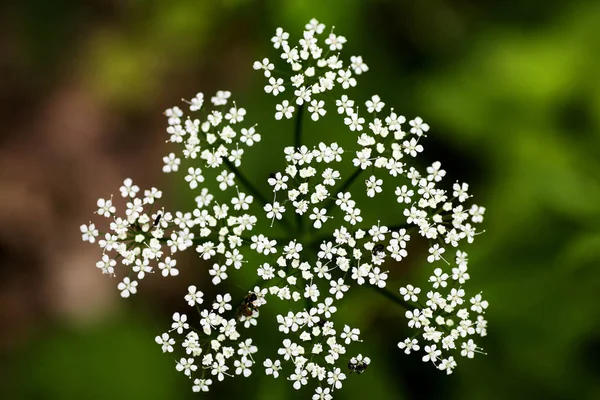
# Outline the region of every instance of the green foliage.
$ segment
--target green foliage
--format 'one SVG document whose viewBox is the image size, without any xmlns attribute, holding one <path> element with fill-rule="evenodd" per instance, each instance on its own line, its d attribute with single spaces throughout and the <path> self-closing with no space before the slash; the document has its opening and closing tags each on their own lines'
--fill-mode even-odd
<svg viewBox="0 0 600 400">
<path fill-rule="evenodd" d="M 5 393 L 2 398 L 14 400 L 45 399 L 79 400 L 83 398 L 92 400 L 144 398 L 148 400 L 172 398 L 182 398 L 188 391 L 186 378 L 175 372 L 174 367 L 175 361 L 162 356 L 157 350 L 153 338 L 157 329 L 147 320 L 127 314 L 116 316 L 109 322 L 77 328 L 66 328 L 55 326 L 48 326 L 38 333 L 34 343 L 11 360 L 0 393 Z"/>
<path fill-rule="evenodd" d="M 537 398 L 594 398 L 598 396 L 597 355 L 600 315 L 595 295 L 600 277 L 600 243 L 597 238 L 600 233 L 600 181 L 598 159 L 598 113 L 592 101 L 600 95 L 597 80 L 599 44 L 597 33 L 599 6 L 589 5 L 581 9 L 573 7 L 551 25 L 526 34 L 494 30 L 486 35 L 468 56 L 450 72 L 442 72 L 424 82 L 419 105 L 439 121 L 435 125 L 440 132 L 452 135 L 451 144 L 469 151 L 488 172 L 484 184 L 477 187 L 487 199 L 489 230 L 473 254 L 487 283 L 486 294 L 494 305 L 488 314 L 492 324 L 487 362 L 477 361 L 460 372 L 465 398 L 515 398 L 527 395 Z"/>
</svg>

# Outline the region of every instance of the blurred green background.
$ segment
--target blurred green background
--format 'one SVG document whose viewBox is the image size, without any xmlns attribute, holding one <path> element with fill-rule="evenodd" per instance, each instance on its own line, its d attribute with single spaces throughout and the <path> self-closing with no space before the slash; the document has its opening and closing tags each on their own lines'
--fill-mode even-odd
<svg viewBox="0 0 600 400">
<path fill-rule="evenodd" d="M 403 115 L 423 117 L 432 127 L 426 143 L 426 161 L 441 160 L 451 180 L 469 181 L 476 202 L 487 207 L 484 233 L 469 250 L 473 290 L 481 290 L 489 302 L 489 334 L 481 343 L 489 355 L 462 362 L 450 378 L 395 348 L 405 334 L 399 311 L 390 302 L 359 292 L 349 298 L 341 317 L 362 328 L 365 341 L 361 350 L 375 361 L 365 375 L 350 377 L 337 399 L 600 399 L 600 37 L 600 1 L 510 0 L 501 2 L 456 0 L 374 1 L 129 0 L 56 1 L 26 0 L 0 5 L 0 96 L 3 126 L 0 145 L 0 399 L 184 399 L 194 397 L 189 380 L 175 371 L 173 357 L 161 354 L 152 338 L 167 327 L 172 312 L 183 307 L 181 296 L 191 279 L 201 283 L 207 272 L 186 272 L 168 288 L 162 280 L 143 285 L 140 297 L 121 302 L 113 284 L 95 269 L 96 248 L 79 243 L 78 225 L 93 218 L 95 199 L 116 193 L 121 180 L 129 175 L 142 185 L 178 191 L 183 185 L 160 174 L 160 158 L 166 150 L 162 111 L 199 91 L 232 90 L 239 104 L 248 108 L 249 120 L 258 122 L 264 141 L 249 161 L 254 182 L 259 182 L 282 162 L 264 163 L 264 153 L 291 140 L 292 123 L 272 121 L 274 100 L 262 92 L 263 76 L 251 69 L 252 62 L 272 53 L 269 39 L 279 25 L 297 39 L 304 24 L 313 16 L 348 38 L 344 59 L 360 53 L 370 67 L 351 96 L 362 101 L 376 93 Z M 250 378 L 225 387 L 219 386 L 205 398 L 265 399 L 310 398 L 306 390 L 299 397 L 284 380 L 265 379 L 258 367 Z M 347 141 L 347 130 L 327 128 L 328 140 Z M 421 274 L 417 269 L 395 282 L 411 281 Z M 308 143 L 321 133 L 306 126 Z M 167 200 L 178 206 L 186 198 Z"/>
</svg>

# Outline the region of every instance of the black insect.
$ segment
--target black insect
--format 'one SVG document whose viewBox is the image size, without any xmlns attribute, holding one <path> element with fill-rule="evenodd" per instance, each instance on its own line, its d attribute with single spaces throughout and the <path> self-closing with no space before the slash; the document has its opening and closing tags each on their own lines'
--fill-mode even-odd
<svg viewBox="0 0 600 400">
<path fill-rule="evenodd" d="M 350 371 L 350 373 L 356 372 L 356 364 L 351 361 L 349 361 L 348 364 L 348 368 Z"/>
<path fill-rule="evenodd" d="M 362 362 L 351 362 L 353 361 L 357 361 L 354 359 L 348 362 L 348 368 L 350 372 L 351 375 L 354 371 L 355 373 L 360 374 L 364 373 L 367 368 L 367 364 L 361 361 Z"/>
<path fill-rule="evenodd" d="M 380 243 L 380 244 L 375 245 L 372 251 L 373 256 L 374 255 L 378 255 L 378 254 L 383 252 L 385 248 L 383 244 Z"/>
<path fill-rule="evenodd" d="M 237 312 L 238 318 L 241 318 L 243 316 L 250 317 L 257 308 L 257 306 L 253 304 L 258 298 L 255 292 L 249 292 L 245 297 L 240 306 L 238 307 Z"/>
<path fill-rule="evenodd" d="M 361 374 L 364 373 L 367 368 L 367 364 L 361 362 L 356 365 L 356 369 L 357 374 Z"/>
<path fill-rule="evenodd" d="M 153 227 L 154 226 L 156 227 L 159 223 L 162 217 L 162 213 L 158 213 L 158 214 L 155 219 L 153 223 Z"/>
</svg>

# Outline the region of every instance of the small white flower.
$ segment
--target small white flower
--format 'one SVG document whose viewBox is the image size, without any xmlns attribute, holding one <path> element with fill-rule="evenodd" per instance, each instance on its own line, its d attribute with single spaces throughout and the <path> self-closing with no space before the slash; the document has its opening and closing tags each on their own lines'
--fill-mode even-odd
<svg viewBox="0 0 600 400">
<path fill-rule="evenodd" d="M 304 26 L 307 31 L 314 32 L 317 34 L 321 34 L 324 30 L 325 29 L 325 25 L 321 23 L 317 20 L 313 18 L 309 21 L 310 22 Z"/>
<path fill-rule="evenodd" d="M 423 120 L 419 117 L 417 117 L 413 120 L 409 121 L 409 125 L 410 124 L 412 128 L 411 128 L 410 132 L 418 136 L 422 136 L 426 132 L 429 130 L 429 125 L 423 122 Z"/>
<path fill-rule="evenodd" d="M 297 97 L 296 102 L 297 105 L 301 105 L 311 100 L 312 93 L 311 89 L 304 86 L 303 86 L 294 92 L 294 95 Z"/>
<path fill-rule="evenodd" d="M 163 333 L 162 335 L 154 337 L 157 344 L 161 345 L 163 353 L 168 352 L 172 352 L 174 351 L 173 346 L 175 344 L 175 340 L 172 338 L 170 338 L 168 333 Z"/>
<path fill-rule="evenodd" d="M 438 359 L 438 358 L 441 354 L 441 350 L 437 349 L 436 345 L 433 345 L 429 346 L 425 346 L 424 350 L 426 354 L 422 357 L 423 362 L 428 362 L 430 361 L 435 363 Z"/>
<path fill-rule="evenodd" d="M 469 196 L 468 193 L 468 189 L 469 187 L 467 183 L 463 183 L 462 185 L 458 183 L 453 184 L 453 196 L 457 198 L 460 202 L 464 202 Z"/>
<path fill-rule="evenodd" d="M 234 173 L 231 173 L 225 170 L 218 175 L 216 179 L 219 184 L 219 188 L 223 191 L 230 187 L 234 186 L 234 179 L 235 177 Z"/>
<path fill-rule="evenodd" d="M 410 139 L 403 142 L 404 152 L 412 157 L 416 157 L 418 153 L 421 153 L 424 149 L 422 145 L 418 144 L 417 140 L 413 138 Z"/>
<path fill-rule="evenodd" d="M 128 298 L 131 294 L 135 294 L 137 292 L 137 288 L 138 282 L 136 281 L 132 281 L 127 277 L 125 277 L 122 282 L 120 282 L 117 286 L 117 287 L 121 292 L 121 297 L 126 298 Z"/>
<path fill-rule="evenodd" d="M 241 134 L 240 141 L 248 146 L 252 146 L 255 143 L 257 143 L 261 141 L 261 135 L 256 132 L 254 127 L 250 127 L 249 129 L 243 128 L 241 130 Z"/>
<path fill-rule="evenodd" d="M 467 342 L 463 342 L 461 346 L 462 350 L 461 351 L 461 355 L 470 358 L 474 358 L 475 351 L 476 353 L 477 351 L 477 347 L 473 340 L 469 339 Z"/>
<path fill-rule="evenodd" d="M 349 99 L 347 95 L 342 95 L 340 100 L 336 100 L 336 105 L 338 108 L 337 110 L 339 114 L 345 114 L 349 115 L 353 114 L 353 111 L 354 101 Z"/>
<path fill-rule="evenodd" d="M 171 257 L 166 257 L 164 261 L 165 262 L 161 262 L 157 265 L 162 272 L 162 277 L 172 276 L 176 276 L 179 274 L 179 270 L 175 268 L 177 261 L 174 259 L 169 258 Z"/>
<path fill-rule="evenodd" d="M 137 193 L 141 189 L 136 185 L 134 185 L 132 179 L 128 178 L 126 178 L 123 183 L 123 186 L 120 187 L 120 190 L 122 197 L 135 197 Z"/>
<path fill-rule="evenodd" d="M 340 83 L 343 89 L 349 89 L 350 87 L 354 87 L 358 84 L 357 83 L 356 79 L 352 76 L 352 72 L 349 70 L 340 70 L 339 69 L 338 74 L 337 82 Z"/>
<path fill-rule="evenodd" d="M 80 230 L 82 234 L 82 240 L 85 242 L 94 243 L 99 234 L 99 233 L 94 224 L 90 223 L 89 225 L 82 225 L 80 226 Z"/>
<path fill-rule="evenodd" d="M 327 383 L 332 386 L 336 389 L 341 389 L 342 387 L 342 381 L 346 379 L 346 374 L 342 373 L 340 368 L 336 368 L 332 371 L 328 371 L 328 376 Z"/>
<path fill-rule="evenodd" d="M 285 32 L 284 32 L 282 28 L 277 28 L 275 36 L 270 40 L 273 42 L 274 49 L 279 49 L 282 45 L 287 44 L 287 41 L 289 37 L 289 33 Z"/>
<path fill-rule="evenodd" d="M 407 285 L 406 287 L 402 287 L 398 290 L 403 297 L 405 301 L 410 301 L 415 302 L 419 301 L 417 295 L 421 292 L 421 288 L 416 288 L 411 285 Z"/>
<path fill-rule="evenodd" d="M 485 212 L 486 208 L 478 206 L 474 204 L 469 210 L 469 214 L 473 217 L 472 218 L 473 223 L 479 223 L 483 222 L 483 216 Z"/>
<path fill-rule="evenodd" d="M 285 87 L 283 84 L 283 79 L 281 78 L 275 78 L 271 77 L 269 80 L 269 84 L 264 87 L 265 92 L 267 93 L 271 93 L 275 96 L 285 91 Z"/>
<path fill-rule="evenodd" d="M 353 131 L 362 131 L 363 128 L 362 124 L 364 124 L 365 120 L 364 118 L 358 116 L 358 113 L 351 113 L 353 114 L 349 114 L 349 116 L 344 119 L 344 123 L 349 126 L 350 130 Z"/>
<path fill-rule="evenodd" d="M 351 59 L 351 66 L 355 74 L 359 75 L 369 70 L 368 66 L 364 63 L 362 57 L 360 56 L 351 56 L 350 61 Z"/>
<path fill-rule="evenodd" d="M 382 179 L 378 179 L 374 176 L 370 176 L 368 180 L 364 181 L 367 188 L 367 196 L 372 197 L 373 197 L 377 194 L 382 192 L 381 184 L 382 185 L 383 184 L 383 180 Z"/>
<path fill-rule="evenodd" d="M 192 373 L 192 372 L 196 371 L 198 367 L 194 364 L 194 359 L 192 358 L 181 358 L 176 364 L 176 370 L 180 372 L 182 372 L 183 371 L 186 376 L 190 377 Z"/>
<path fill-rule="evenodd" d="M 412 350 L 413 351 L 418 351 L 420 348 L 417 339 L 412 339 L 408 338 L 401 342 L 398 343 L 398 347 L 403 350 L 404 350 L 405 354 L 410 354 Z"/>
<path fill-rule="evenodd" d="M 311 119 L 314 121 L 318 121 L 318 120 L 320 116 L 325 116 L 326 112 L 324 108 L 324 101 L 322 100 L 316 101 L 318 100 L 312 100 L 309 107 L 308 106 L 308 110 L 311 114 Z"/>
<path fill-rule="evenodd" d="M 165 164 L 162 169 L 165 173 L 175 172 L 178 171 L 179 166 L 181 162 L 179 158 L 176 157 L 174 153 L 170 153 L 167 157 L 163 157 L 164 164 Z"/>
<path fill-rule="evenodd" d="M 371 99 L 366 102 L 365 104 L 369 113 L 377 113 L 381 111 L 385 105 L 385 103 L 383 103 L 378 95 L 374 95 Z"/>
<path fill-rule="evenodd" d="M 325 41 L 326 44 L 329 45 L 329 49 L 332 51 L 337 51 L 342 50 L 344 42 L 345 44 L 346 42 L 346 38 L 342 36 L 338 36 L 333 33 L 331 33 Z"/>
<path fill-rule="evenodd" d="M 110 259 L 108 255 L 104 253 L 101 260 L 96 263 L 96 267 L 100 269 L 101 269 L 103 274 L 109 274 L 114 275 L 114 268 L 116 264 L 116 260 L 112 259 Z"/>
<path fill-rule="evenodd" d="M 430 255 L 428 256 L 427 260 L 430 264 L 438 260 L 442 257 L 441 255 L 445 252 L 444 248 L 439 246 L 437 243 L 430 247 L 429 251 Z"/>
<path fill-rule="evenodd" d="M 188 303 L 188 305 L 193 307 L 197 304 L 202 304 L 203 302 L 203 292 L 197 290 L 196 286 L 191 284 L 188 288 L 188 293 L 185 297 L 185 299 Z"/>
<path fill-rule="evenodd" d="M 191 100 L 190 105 L 190 111 L 197 111 L 201 109 L 204 102 L 204 97 L 203 93 L 199 93 Z"/>
<path fill-rule="evenodd" d="M 263 364 L 266 369 L 265 371 L 266 375 L 271 375 L 275 378 L 279 377 L 279 372 L 281 369 L 281 361 L 279 360 L 271 361 L 271 359 L 267 358 L 264 362 Z"/>
<path fill-rule="evenodd" d="M 265 58 L 261 61 L 255 61 L 253 65 L 253 69 L 257 70 L 261 70 L 261 68 L 264 72 L 264 76 L 268 78 L 271 76 L 271 71 L 273 71 L 275 66 L 274 65 L 274 64 L 270 62 L 268 58 Z"/>
<path fill-rule="evenodd" d="M 276 109 L 277 111 L 275 115 L 275 119 L 277 120 L 281 120 L 284 116 L 288 119 L 292 118 L 293 113 L 294 111 L 294 107 L 290 105 L 288 100 L 284 100 L 281 104 L 276 105 Z"/>
<path fill-rule="evenodd" d="M 273 186 L 275 192 L 276 191 L 284 190 L 288 188 L 287 181 L 289 180 L 289 176 L 283 175 L 279 172 L 276 173 L 276 174 L 268 179 L 269 186 Z"/>
<path fill-rule="evenodd" d="M 109 218 L 111 215 L 115 213 L 116 209 L 116 208 L 112 203 L 112 199 L 105 200 L 105 199 L 100 198 L 97 202 L 98 209 L 97 212 L 98 214 L 107 218 Z"/>
<path fill-rule="evenodd" d="M 283 207 L 279 202 L 275 202 L 272 204 L 266 204 L 263 209 L 267 212 L 266 216 L 270 219 L 275 220 L 273 219 L 281 220 L 283 216 L 282 213 L 286 212 L 285 211 L 285 207 Z"/>
<path fill-rule="evenodd" d="M 396 194 L 398 203 L 405 203 L 409 204 L 412 200 L 412 196 L 414 195 L 414 191 L 409 189 L 406 185 L 401 186 L 403 187 L 397 187 L 395 191 L 395 196 Z"/>
<path fill-rule="evenodd" d="M 312 212 L 309 216 L 310 219 L 314 221 L 313 226 L 314 228 L 319 229 L 321 228 L 324 222 L 326 222 L 329 217 L 325 214 L 327 214 L 327 209 L 324 208 L 320 209 L 316 207 L 314 207 Z"/>
<path fill-rule="evenodd" d="M 198 378 L 194 380 L 194 385 L 192 388 L 193 392 L 208 392 L 209 390 L 210 385 L 212 384 L 212 380 L 210 379 L 198 379 Z"/>
<path fill-rule="evenodd" d="M 220 294 L 216 296 L 215 302 L 213 304 L 213 309 L 218 310 L 216 311 L 220 314 L 224 313 L 224 312 L 232 309 L 232 307 L 230 303 L 232 299 L 231 295 L 228 293 L 224 295 Z"/>
<path fill-rule="evenodd" d="M 177 312 L 175 313 L 174 313 L 172 317 L 173 321 L 171 328 L 177 332 L 178 334 L 182 334 L 184 330 L 185 328 L 185 330 L 189 329 L 189 325 L 187 322 L 187 317 L 185 314 L 181 314 Z"/>
<path fill-rule="evenodd" d="M 472 298 L 471 298 L 470 302 L 472 303 L 471 310 L 472 310 L 478 313 L 483 313 L 483 312 L 489 305 L 488 301 L 482 300 L 481 294 L 477 294 L 477 295 Z"/>
<path fill-rule="evenodd" d="M 231 96 L 231 92 L 227 91 L 223 91 L 219 90 L 214 97 L 211 98 L 211 102 L 216 106 L 219 106 L 226 105 L 228 100 Z"/>
<path fill-rule="evenodd" d="M 204 182 L 204 177 L 201 172 L 201 168 L 194 168 L 190 167 L 188 170 L 188 175 L 185 176 L 185 181 L 188 182 L 191 189 L 194 189 L 198 187 L 198 183 L 200 183 Z"/>
</svg>

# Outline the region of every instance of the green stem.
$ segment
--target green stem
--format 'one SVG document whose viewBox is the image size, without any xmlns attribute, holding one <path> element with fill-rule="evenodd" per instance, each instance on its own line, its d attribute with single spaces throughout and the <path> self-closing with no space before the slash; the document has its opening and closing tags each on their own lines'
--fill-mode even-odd
<svg viewBox="0 0 600 400">
<path fill-rule="evenodd" d="M 241 172 L 233 163 L 226 158 L 222 158 L 224 162 L 228 168 L 237 178 L 251 193 L 255 197 L 265 206 L 269 201 L 265 198 L 261 192 L 257 190 L 254 186 Z"/>
<path fill-rule="evenodd" d="M 302 127 L 305 104 L 303 104 L 298 107 L 298 112 L 296 118 L 295 124 L 294 139 L 294 145 L 297 150 L 302 144 Z"/>
<path fill-rule="evenodd" d="M 408 229 L 413 228 L 416 226 L 409 224 L 405 223 L 401 223 L 403 224 L 400 224 L 388 226 L 388 228 L 390 232 L 398 231 L 402 229 Z"/>
<path fill-rule="evenodd" d="M 380 288 L 376 286 L 370 285 L 367 286 L 369 287 L 382 295 L 397 304 L 401 306 L 407 310 L 412 310 L 416 308 L 414 305 L 406 301 L 402 298 L 395 294 L 390 292 L 384 288 Z"/>
<path fill-rule="evenodd" d="M 224 163 L 228 168 L 237 178 L 250 192 L 256 198 L 261 202 L 263 206 L 269 203 L 268 199 L 244 176 L 241 172 L 227 157 L 223 157 Z M 290 224 L 284 219 L 278 220 L 285 228 L 290 229 Z M 206 134 L 204 134 L 204 138 L 206 139 Z"/>
<path fill-rule="evenodd" d="M 294 133 L 294 148 L 299 149 L 302 144 L 302 132 L 303 116 L 304 112 L 305 104 L 303 104 L 298 107 L 298 112 L 296 116 L 295 126 Z M 304 230 L 304 225 L 303 216 L 295 212 L 298 236 L 301 236 Z"/>
<path fill-rule="evenodd" d="M 329 212 L 337 197 L 337 194 L 343 192 L 351 186 L 354 182 L 361 174 L 364 171 L 360 168 L 358 168 L 344 183 L 341 187 L 337 190 L 335 195 L 329 199 L 325 206 L 325 207 L 328 213 Z"/>
<path fill-rule="evenodd" d="M 224 158 L 224 162 L 229 169 L 245 187 L 249 190 L 251 194 L 255 197 L 261 202 L 263 206 L 269 203 L 269 201 L 263 195 L 241 172 L 233 163 L 226 158 Z M 290 229 L 291 227 L 288 221 L 284 218 L 276 221 L 281 223 L 285 228 Z"/>
</svg>

